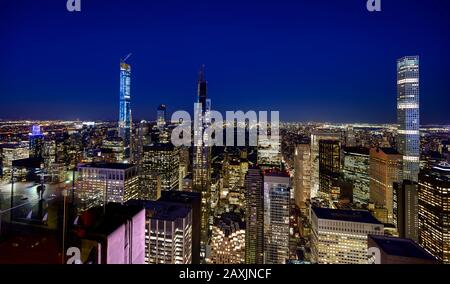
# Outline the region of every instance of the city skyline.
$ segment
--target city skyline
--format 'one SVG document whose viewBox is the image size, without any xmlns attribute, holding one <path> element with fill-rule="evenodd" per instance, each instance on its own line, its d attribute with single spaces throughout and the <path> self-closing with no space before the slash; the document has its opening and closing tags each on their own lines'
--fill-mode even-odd
<svg viewBox="0 0 450 284">
<path fill-rule="evenodd" d="M 2 26 L 15 25 L 15 32 L 11 33 L 5 28 L 5 67 L 0 72 L 0 91 L 6 108 L 2 109 L 2 119 L 116 120 L 119 78 L 117 64 L 129 51 L 134 53 L 129 63 L 133 66 L 132 107 L 134 121 L 155 120 L 157 106 L 167 104 L 168 114 L 178 110 L 192 111 L 192 102 L 196 96 L 195 78 L 199 65 L 206 64 L 209 87 L 209 96 L 213 101 L 212 108 L 219 111 L 234 110 L 278 110 L 282 121 L 396 123 L 396 60 L 404 56 L 421 56 L 421 124 L 450 124 L 445 112 L 445 106 L 450 104 L 449 87 L 445 80 L 444 67 L 450 58 L 444 51 L 450 48 L 449 40 L 441 35 L 446 34 L 448 21 L 441 12 L 449 5 L 443 1 L 436 3 L 441 9 L 415 1 L 399 1 L 395 4 L 383 2 L 383 13 L 369 14 L 361 1 L 324 2 L 319 4 L 282 2 L 276 5 L 266 1 L 260 5 L 254 5 L 253 1 L 206 4 L 199 1 L 183 5 L 178 2 L 123 5 L 122 0 L 109 4 L 86 3 L 82 12 L 73 16 L 58 6 L 44 2 L 39 4 L 42 12 L 39 16 L 50 19 L 36 26 L 31 26 L 38 16 L 28 13 L 36 2 L 28 5 L 8 3 L 3 11 L 9 12 L 2 19 Z M 415 15 L 417 20 L 392 27 L 390 17 L 397 14 L 399 22 Z M 125 22 L 115 20 L 122 8 L 127 15 L 135 13 L 140 16 Z M 46 31 L 44 44 L 34 35 L 42 29 Z M 99 17 L 104 18 L 103 24 L 92 22 Z M 407 16 L 400 13 L 402 8 L 408 9 Z M 14 24 L 18 20 L 24 20 L 19 26 Z"/>
</svg>

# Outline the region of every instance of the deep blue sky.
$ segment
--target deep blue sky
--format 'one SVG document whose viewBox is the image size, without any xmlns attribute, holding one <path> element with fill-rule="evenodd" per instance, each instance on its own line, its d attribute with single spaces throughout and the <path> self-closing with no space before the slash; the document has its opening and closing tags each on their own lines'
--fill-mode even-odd
<svg viewBox="0 0 450 284">
<path fill-rule="evenodd" d="M 382 0 L 382 13 L 368 13 L 365 0 L 107 0 L 82 0 L 82 13 L 70 13 L 65 10 L 66 0 L 2 0 L 0 8 L 0 118 L 73 119 L 118 119 L 119 59 L 132 51 L 132 106 L 134 119 L 155 119 L 157 105 L 165 102 L 171 111 L 179 109 L 192 110 L 196 94 L 197 72 L 201 64 L 206 64 L 209 93 L 214 108 L 220 111 L 233 110 L 280 110 L 282 120 L 296 121 L 375 122 L 396 122 L 396 58 L 406 55 L 421 55 L 421 111 L 423 123 L 449 123 L 450 89 L 450 0 Z"/>
</svg>

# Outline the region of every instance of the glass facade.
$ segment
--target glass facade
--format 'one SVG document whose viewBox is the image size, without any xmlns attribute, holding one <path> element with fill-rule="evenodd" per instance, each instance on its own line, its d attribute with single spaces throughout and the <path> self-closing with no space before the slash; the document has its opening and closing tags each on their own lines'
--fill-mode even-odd
<svg viewBox="0 0 450 284">
<path fill-rule="evenodd" d="M 128 158 L 130 157 L 130 151 L 131 129 L 131 73 L 131 66 L 122 61 L 120 68 L 120 98 L 119 121 L 119 136 L 124 140 L 125 152 L 125 157 Z"/>
<path fill-rule="evenodd" d="M 403 156 L 403 161 L 402 180 L 418 181 L 419 166 L 420 158 L 420 139 L 419 130 L 420 124 L 419 105 L 419 89 L 420 85 L 419 76 L 419 56 L 413 56 L 411 57 L 405 57 L 398 60 L 397 65 L 397 118 L 399 126 L 398 133 L 397 149 Z"/>
</svg>

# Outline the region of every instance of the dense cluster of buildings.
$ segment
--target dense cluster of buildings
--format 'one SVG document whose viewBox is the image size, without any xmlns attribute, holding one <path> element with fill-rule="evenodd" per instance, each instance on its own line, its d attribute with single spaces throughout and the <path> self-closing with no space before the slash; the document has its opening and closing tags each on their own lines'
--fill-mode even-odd
<svg viewBox="0 0 450 284">
<path fill-rule="evenodd" d="M 0 178 L 14 190 L 14 182 L 31 181 L 42 184 L 61 183 L 72 192 L 40 208 L 56 218 L 54 230 L 62 240 L 54 245 L 80 250 L 80 263 L 217 264 L 280 264 L 296 262 L 333 264 L 398 263 L 450 263 L 450 130 L 436 127 L 421 130 L 419 111 L 419 57 L 404 57 L 397 61 L 397 125 L 355 125 L 285 123 L 281 125 L 281 139 L 260 138 L 256 146 L 211 146 L 203 131 L 211 125 L 211 101 L 208 96 L 208 83 L 202 66 L 197 84 L 198 122 L 191 135 L 198 139 L 192 147 L 172 145 L 170 134 L 181 122 L 167 119 L 167 105 L 157 106 L 155 122 L 134 122 L 132 118 L 131 93 L 131 66 L 126 59 L 120 61 L 120 106 L 118 123 L 40 122 L 4 123 L 0 131 Z M 11 221 L 29 223 L 19 211 Z M 33 227 L 46 226 L 45 222 L 34 222 Z"/>
</svg>

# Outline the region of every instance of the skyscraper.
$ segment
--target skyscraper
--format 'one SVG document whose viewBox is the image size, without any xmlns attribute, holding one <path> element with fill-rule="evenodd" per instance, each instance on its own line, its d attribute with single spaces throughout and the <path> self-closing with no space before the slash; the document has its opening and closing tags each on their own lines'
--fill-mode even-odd
<svg viewBox="0 0 450 284">
<path fill-rule="evenodd" d="M 29 135 L 29 144 L 30 150 L 29 154 L 31 158 L 42 158 L 43 154 L 44 146 L 44 136 L 39 125 L 33 125 L 31 133 Z"/>
<path fill-rule="evenodd" d="M 330 198 L 333 194 L 333 188 L 337 187 L 337 183 L 339 178 L 341 166 L 340 160 L 341 155 L 340 154 L 341 146 L 340 141 L 334 140 L 321 140 L 319 143 L 319 196 L 323 196 L 325 199 Z"/>
<path fill-rule="evenodd" d="M 394 224 L 394 193 L 393 189 L 394 183 L 399 181 L 399 168 L 401 161 L 401 156 L 395 149 L 389 148 L 372 148 L 370 151 L 369 174 L 370 178 L 370 202 L 374 204 L 377 209 L 383 209 L 386 213 L 384 217 L 376 216 L 379 220 L 385 223 L 389 223 Z"/>
<path fill-rule="evenodd" d="M 311 134 L 311 188 L 311 192 L 310 196 L 313 198 L 318 196 L 319 188 L 319 144 L 320 140 L 335 140 L 340 141 L 341 137 L 340 133 L 335 133 L 319 132 L 319 131 Z"/>
<path fill-rule="evenodd" d="M 295 172 L 294 177 L 294 191 L 295 203 L 300 209 L 304 210 L 308 207 L 306 205 L 310 198 L 311 184 L 311 159 L 310 144 L 298 144 L 295 149 L 294 168 Z"/>
<path fill-rule="evenodd" d="M 124 141 L 124 155 L 127 160 L 130 156 L 131 132 L 131 123 L 132 125 L 131 116 L 131 66 L 125 62 L 129 55 L 126 59 L 121 60 L 120 67 L 120 98 L 119 121 L 119 135 Z"/>
<path fill-rule="evenodd" d="M 230 213 L 225 213 L 218 217 L 213 225 L 211 243 L 211 258 L 209 263 L 214 264 L 245 264 L 245 223 L 243 222 L 238 214 Z"/>
<path fill-rule="evenodd" d="M 419 105 L 419 90 L 420 86 L 419 73 L 419 56 L 408 56 L 402 58 L 397 61 L 397 120 L 399 125 L 397 143 L 397 150 L 403 157 L 402 180 L 418 181 L 420 154 L 420 137 L 419 130 L 420 124 Z"/>
<path fill-rule="evenodd" d="M 140 171 L 141 193 L 141 199 L 150 200 L 158 200 L 161 195 L 161 191 L 177 190 L 178 188 L 180 166 L 179 165 L 179 149 L 172 144 L 153 144 L 144 146 Z"/>
<path fill-rule="evenodd" d="M 249 168 L 245 180 L 245 185 L 246 193 L 245 191 L 246 208 L 245 212 L 246 226 L 245 249 L 245 260 L 246 264 L 263 264 L 264 258 L 264 201 L 263 175 L 261 169 L 256 167 L 257 168 Z"/>
<path fill-rule="evenodd" d="M 266 172 L 264 176 L 264 260 L 264 264 L 285 264 L 289 257 L 290 201 L 290 177 L 287 173 L 281 172 Z"/>
<path fill-rule="evenodd" d="M 397 229 L 400 237 L 414 240 L 414 241 L 418 242 L 418 183 L 405 180 L 401 183 L 395 183 L 394 186 L 395 193 L 394 208 L 396 220 Z"/>
<path fill-rule="evenodd" d="M 354 201 L 359 202 L 362 204 L 367 204 L 369 201 L 369 187 L 370 183 L 369 174 L 369 163 L 370 157 L 368 148 L 358 147 L 345 147 L 343 151 L 344 153 L 344 165 L 343 169 L 344 179 L 352 183 L 353 187 L 353 195 Z"/>
<path fill-rule="evenodd" d="M 159 106 L 157 110 L 157 125 L 160 130 L 164 128 L 166 124 L 166 113 L 167 109 L 166 105 L 163 105 L 163 104 Z"/>
<path fill-rule="evenodd" d="M 210 167 L 210 148 L 205 143 L 204 129 L 207 125 L 207 121 L 208 109 L 210 105 L 207 98 L 207 82 L 205 78 L 205 66 L 203 65 L 200 69 L 197 88 L 198 86 L 198 103 L 201 104 L 201 109 L 196 110 L 198 124 L 194 126 L 194 136 L 196 140 L 193 149 L 193 190 L 201 193 L 202 197 L 201 231 L 201 240 L 202 258 L 204 255 L 209 236 L 209 225 L 210 203 L 210 180 L 211 176 Z"/>
<path fill-rule="evenodd" d="M 127 203 L 133 205 L 138 205 L 146 209 L 146 216 L 145 235 L 146 239 L 145 246 L 145 262 L 149 264 L 192 264 L 192 222 L 193 218 L 192 214 L 193 208 L 187 204 L 158 201 L 152 201 L 132 200 Z"/>
<path fill-rule="evenodd" d="M 429 170 L 420 171 L 419 178 L 418 203 L 419 217 L 419 244 L 426 250 L 437 258 L 440 262 L 450 264 L 450 164 L 446 163 L 442 163 Z"/>
</svg>

